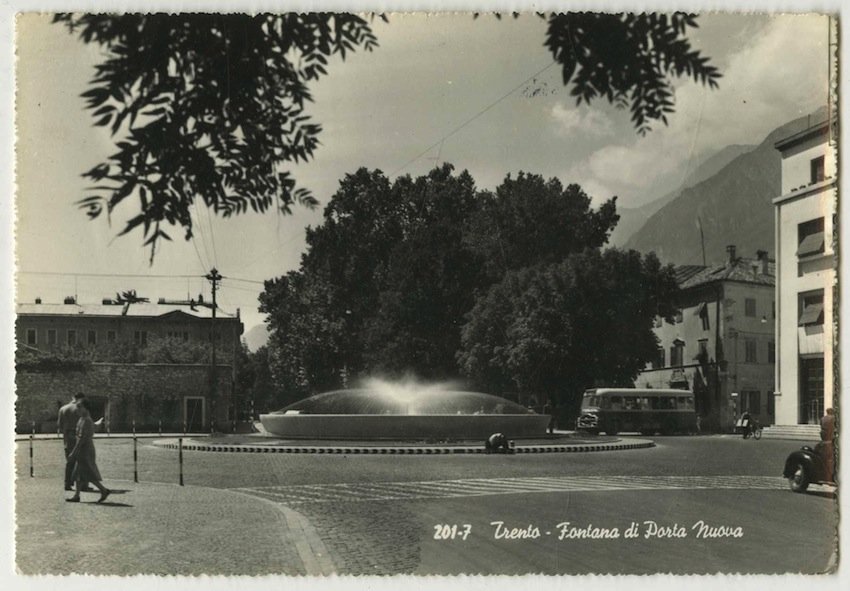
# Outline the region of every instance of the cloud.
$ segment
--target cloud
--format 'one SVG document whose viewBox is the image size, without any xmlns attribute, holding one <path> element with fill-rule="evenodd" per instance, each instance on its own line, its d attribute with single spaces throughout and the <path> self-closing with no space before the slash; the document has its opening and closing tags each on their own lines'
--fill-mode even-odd
<svg viewBox="0 0 850 591">
<path fill-rule="evenodd" d="M 609 135 L 613 132 L 612 123 L 599 108 L 592 108 L 587 106 L 577 107 L 566 106 L 559 100 L 553 106 L 550 113 L 557 125 L 555 129 L 560 135 L 589 134 L 598 136 Z"/>
<path fill-rule="evenodd" d="M 677 186 L 701 159 L 731 144 L 758 144 L 774 129 L 796 117 L 810 113 L 826 102 L 827 68 L 827 18 L 815 15 L 782 15 L 773 18 L 745 43 L 728 54 L 718 90 L 711 90 L 689 80 L 677 81 L 675 112 L 669 119 L 669 127 L 658 124 L 645 138 L 624 134 L 621 143 L 603 146 L 572 167 L 572 172 L 579 172 L 591 182 L 606 186 L 625 198 L 623 205 L 633 206 L 660 195 L 661 187 Z"/>
</svg>

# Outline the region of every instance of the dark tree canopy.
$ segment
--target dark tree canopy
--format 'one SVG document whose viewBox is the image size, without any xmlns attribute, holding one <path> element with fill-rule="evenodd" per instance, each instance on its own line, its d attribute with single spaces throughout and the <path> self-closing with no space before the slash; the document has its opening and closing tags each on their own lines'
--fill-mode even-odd
<svg viewBox="0 0 850 591">
<path fill-rule="evenodd" d="M 677 289 L 672 267 L 662 267 L 653 253 L 644 257 L 635 251 L 608 250 L 601 252 L 597 249 L 570 255 L 563 262 L 536 266 L 510 272 L 477 301 L 464 327 L 458 360 L 464 373 L 492 391 L 519 391 L 575 407 L 583 390 L 599 381 L 611 386 L 631 386 L 639 371 L 657 355 L 657 341 L 652 329 L 655 316 L 672 317 L 672 298 Z"/>
<path fill-rule="evenodd" d="M 672 78 L 686 76 L 715 89 L 721 76 L 717 68 L 708 64 L 709 59 L 691 48 L 687 35 L 688 28 L 697 28 L 696 15 L 678 12 L 671 14 L 609 14 L 585 12 L 553 14 L 549 16 L 546 45 L 561 66 L 564 84 L 574 83 L 570 94 L 577 97 L 578 104 L 601 97 L 620 107 L 630 109 L 635 128 L 642 134 L 649 132 L 651 122 L 660 121 L 667 125 L 667 115 L 674 113 Z"/>
<path fill-rule="evenodd" d="M 429 379 L 457 378 L 464 372 L 457 359 L 462 331 L 471 309 L 508 270 L 558 263 L 570 255 L 603 247 L 617 218 L 613 199 L 592 210 L 589 197 L 576 184 L 565 188 L 556 180 L 525 173 L 507 178 L 493 193 L 477 191 L 472 177 L 446 164 L 416 178 L 403 176 L 390 183 L 381 172 L 362 169 L 343 178 L 325 213 L 322 225 L 309 229 L 301 268 L 266 284 L 260 311 L 269 313 L 270 359 L 277 382 L 290 384 L 305 394 L 353 383 L 358 376 L 379 374 L 391 376 L 412 375 Z M 514 382 L 509 382 L 504 389 L 516 389 Z"/>
<path fill-rule="evenodd" d="M 118 151 L 83 175 L 95 184 L 79 203 L 92 219 L 130 199 L 139 202 L 121 234 L 140 228 L 153 257 L 160 240 L 170 240 L 169 225 L 183 230 L 187 241 L 192 235 L 191 206 L 197 198 L 219 215 L 228 216 L 249 211 L 264 212 L 273 206 L 287 213 L 295 203 L 311 207 L 317 202 L 307 188 L 298 187 L 287 167 L 313 157 L 321 127 L 311 119 L 304 104 L 311 100 L 308 85 L 324 75 L 328 57 L 378 46 L 367 20 L 352 14 L 288 13 L 276 15 L 204 14 L 57 15 L 55 19 L 86 43 L 100 44 L 105 54 L 84 96 L 97 126 L 109 126 Z M 655 120 L 665 122 L 674 109 L 671 78 L 686 76 L 714 88 L 721 74 L 691 47 L 686 31 L 697 26 L 695 16 L 682 13 L 658 14 L 559 13 L 541 16 L 549 21 L 545 42 L 580 104 L 601 97 L 631 111 L 636 130 L 645 134 Z"/>
<path fill-rule="evenodd" d="M 307 85 L 324 74 L 328 56 L 377 47 L 367 20 L 351 14 L 289 13 L 279 15 L 195 14 L 56 15 L 55 21 L 64 23 L 86 43 L 98 43 L 108 55 L 97 67 L 90 89 L 83 94 L 98 126 L 109 126 L 119 150 L 106 161 L 83 174 L 97 184 L 80 203 L 93 219 L 129 198 L 139 199 L 138 214 L 128 221 L 121 234 L 142 227 L 153 258 L 158 240 L 171 239 L 163 225 L 183 227 L 189 240 L 192 230 L 190 207 L 196 198 L 224 217 L 252 210 L 262 213 L 274 205 L 287 212 L 294 202 L 313 207 L 317 202 L 307 189 L 298 187 L 285 166 L 310 159 L 316 147 L 321 126 L 311 121 L 304 104 L 312 99 Z"/>
<path fill-rule="evenodd" d="M 482 197 L 480 212 L 476 215 L 467 238 L 471 246 L 482 258 L 492 281 L 499 281 L 506 271 L 543 263 L 558 262 L 571 253 L 578 252 L 584 249 L 601 247 L 606 243 L 619 218 L 616 212 L 616 196 L 605 202 L 595 211 L 591 208 L 591 199 L 578 185 L 572 184 L 565 188 L 557 178 L 545 179 L 539 175 L 520 172 L 515 179 L 508 175 L 494 193 L 485 193 Z"/>
</svg>

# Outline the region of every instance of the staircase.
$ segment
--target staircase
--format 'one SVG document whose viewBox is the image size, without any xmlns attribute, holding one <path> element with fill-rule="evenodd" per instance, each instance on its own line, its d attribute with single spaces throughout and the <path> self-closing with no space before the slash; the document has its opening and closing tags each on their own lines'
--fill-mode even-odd
<svg viewBox="0 0 850 591">
<path fill-rule="evenodd" d="M 772 425 L 763 429 L 763 438 L 768 439 L 777 439 L 806 441 L 813 444 L 820 441 L 820 426 L 816 424 L 802 424 L 800 425 Z"/>
</svg>

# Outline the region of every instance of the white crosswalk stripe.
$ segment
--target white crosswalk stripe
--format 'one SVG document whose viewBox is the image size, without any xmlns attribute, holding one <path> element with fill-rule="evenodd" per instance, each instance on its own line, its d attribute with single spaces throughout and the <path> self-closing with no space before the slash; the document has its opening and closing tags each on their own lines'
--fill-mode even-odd
<svg viewBox="0 0 850 591">
<path fill-rule="evenodd" d="M 556 492 L 585 492 L 639 490 L 761 489 L 780 490 L 787 486 L 785 479 L 779 477 L 759 476 L 583 476 L 577 477 L 566 476 L 562 477 L 493 478 L 430 481 L 405 481 L 362 483 L 346 483 L 276 486 L 236 489 L 245 492 L 286 504 L 377 501 L 386 500 L 408 500 L 516 494 L 530 494 Z"/>
</svg>

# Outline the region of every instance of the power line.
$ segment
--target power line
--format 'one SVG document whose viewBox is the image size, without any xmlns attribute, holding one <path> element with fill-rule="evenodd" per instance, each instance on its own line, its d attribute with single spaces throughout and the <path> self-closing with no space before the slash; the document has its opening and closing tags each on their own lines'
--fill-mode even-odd
<svg viewBox="0 0 850 591">
<path fill-rule="evenodd" d="M 392 172 L 389 176 L 394 176 L 422 157 L 436 147 L 441 145 L 445 140 L 454 135 L 460 131 L 469 124 L 487 112 L 496 105 L 521 88 L 536 77 L 556 64 L 558 62 L 554 61 L 533 74 L 491 103 L 466 120 L 451 131 L 429 146 L 416 156 Z"/>
<path fill-rule="evenodd" d="M 62 272 L 46 271 L 37 271 L 17 270 L 18 274 L 53 276 L 82 277 L 129 278 L 200 278 L 204 275 L 168 274 L 135 274 L 107 273 Z"/>
<path fill-rule="evenodd" d="M 233 281 L 238 281 L 248 283 L 261 285 L 265 286 L 265 281 L 254 280 L 238 278 L 233 277 L 229 276 L 225 276 L 222 278 Z"/>
</svg>

